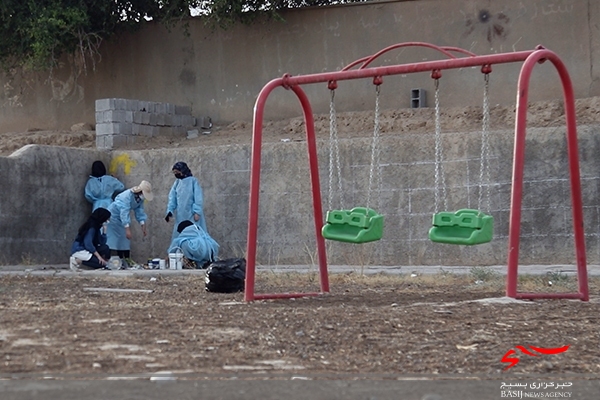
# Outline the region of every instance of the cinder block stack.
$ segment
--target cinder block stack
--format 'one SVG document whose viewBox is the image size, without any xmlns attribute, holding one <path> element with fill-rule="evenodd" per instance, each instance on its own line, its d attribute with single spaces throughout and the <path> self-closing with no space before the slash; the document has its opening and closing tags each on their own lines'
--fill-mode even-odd
<svg viewBox="0 0 600 400">
<path fill-rule="evenodd" d="M 96 99 L 95 105 L 96 123 L 96 148 L 108 150 L 131 144 L 141 137 L 168 136 L 186 135 L 187 131 L 196 126 L 196 118 L 191 115 L 191 106 L 180 106 L 168 103 L 153 102 L 129 99 L 112 98 Z"/>
</svg>

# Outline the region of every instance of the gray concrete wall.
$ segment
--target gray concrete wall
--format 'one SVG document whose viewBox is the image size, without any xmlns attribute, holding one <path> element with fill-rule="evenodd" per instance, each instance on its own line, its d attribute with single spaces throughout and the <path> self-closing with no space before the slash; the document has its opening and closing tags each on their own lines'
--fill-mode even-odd
<svg viewBox="0 0 600 400">
<path fill-rule="evenodd" d="M 168 192 L 173 182 L 171 167 L 176 161 L 185 160 L 204 188 L 206 217 L 210 234 L 221 244 L 221 257 L 244 256 L 246 244 L 249 183 L 250 145 L 234 145 L 143 151 L 123 151 L 105 152 L 30 145 L 8 157 L 0 158 L 0 180 L 4 188 L 0 193 L 0 262 L 5 264 L 28 262 L 67 263 L 70 246 L 78 227 L 92 209 L 82 195 L 93 159 L 101 158 L 129 188 L 146 179 L 154 185 L 155 200 L 146 204 L 149 236 L 142 241 L 138 224 L 134 224 L 133 257 L 141 261 L 151 257 L 164 257 L 173 227 L 164 221 Z M 435 178 L 434 133 L 395 133 L 393 125 L 381 139 L 382 190 L 371 190 L 371 205 L 385 216 L 385 232 L 382 240 L 362 245 L 328 242 L 330 264 L 371 265 L 498 265 L 506 262 L 512 162 L 513 131 L 491 131 L 491 213 L 495 219 L 495 237 L 491 243 L 471 247 L 436 244 L 429 241 L 427 235 L 435 205 Z M 570 264 L 574 262 L 574 250 L 565 136 L 565 128 L 535 128 L 528 131 L 523 209 L 521 264 Z M 263 145 L 262 179 L 260 202 L 258 260 L 260 264 L 311 264 L 316 258 L 306 143 L 290 141 Z M 444 165 L 450 209 L 479 207 L 480 132 L 444 132 L 442 136 L 446 161 Z M 582 183 L 588 262 L 600 263 L 600 216 L 598 204 L 600 125 L 579 127 Z M 366 205 L 370 164 L 370 138 L 340 140 L 345 207 Z M 319 141 L 320 172 L 324 209 L 327 209 L 329 142 Z M 339 205 L 337 193 L 333 205 Z"/>
<path fill-rule="evenodd" d="M 352 61 L 396 42 L 421 41 L 465 48 L 479 54 L 531 49 L 539 43 L 557 52 L 570 70 L 577 98 L 599 95 L 598 79 L 600 7 L 596 2 L 576 0 L 489 1 L 422 0 L 291 11 L 285 15 L 287 22 L 212 32 L 194 19 L 188 39 L 155 25 L 105 45 L 96 72 L 80 73 L 66 65 L 47 81 L 47 76 L 14 74 L 5 78 L 0 111 L 0 130 L 67 127 L 76 122 L 93 122 L 96 98 L 131 98 L 190 106 L 194 115 L 211 115 L 214 121 L 250 120 L 256 96 L 266 82 L 285 73 L 298 74 L 337 70 Z M 171 150 L 101 152 L 30 145 L 11 156 L 0 158 L 0 241 L 1 263 L 38 262 L 66 262 L 72 237 L 91 209 L 82 194 L 92 161 L 100 157 L 115 168 L 115 175 L 130 187 L 147 178 L 155 186 L 156 200 L 147 204 L 150 237 L 140 240 L 138 226 L 134 227 L 133 257 L 164 257 L 172 227 L 163 221 L 167 194 L 172 182 L 171 165 L 184 159 L 203 185 L 209 231 L 222 246 L 222 257 L 242 255 L 246 246 L 250 146 L 235 145 Z M 437 245 L 426 240 L 434 205 L 433 134 L 390 134 L 383 138 L 381 206 L 377 208 L 386 216 L 384 240 L 363 246 L 329 243 L 330 263 L 400 265 L 495 265 L 506 261 L 513 131 L 495 131 L 492 138 L 493 199 L 491 212 L 496 221 L 496 237 L 491 243 L 473 247 Z M 315 258 L 305 142 L 290 142 L 264 145 L 258 261 L 264 264 L 307 264 Z M 564 129 L 539 129 L 529 130 L 523 217 L 521 261 L 525 263 L 573 263 L 573 250 Z M 451 208 L 477 207 L 479 151 L 478 133 L 445 132 L 449 161 L 447 168 Z M 596 201 L 598 193 L 598 126 L 579 127 L 588 258 L 593 263 L 600 262 L 600 218 Z M 350 204 L 363 205 L 369 164 L 368 139 L 341 140 L 345 190 Z M 480 105 L 481 75 L 476 68 L 444 72 L 441 102 L 446 105 Z M 383 109 L 409 107 L 411 87 L 431 88 L 431 79 L 425 74 L 385 78 L 382 99 Z M 338 111 L 373 109 L 374 93 L 371 81 L 343 82 L 336 95 Z M 520 65 L 495 66 L 490 85 L 494 104 L 513 104 Z M 562 97 L 554 69 L 542 64 L 534 73 L 530 100 Z M 300 115 L 297 100 L 283 90 L 274 92 L 267 105 L 267 119 Z M 433 59 L 437 56 L 429 51 L 402 50 L 385 57 L 385 63 L 401 63 Z M 327 110 L 328 95 L 326 87 L 305 88 L 316 113 Z M 328 143 L 319 144 L 323 193 L 326 199 Z M 478 18 L 485 9 L 489 12 L 485 23 Z"/>
<path fill-rule="evenodd" d="M 22 74 L 14 70 L 0 78 L 4 89 L 0 96 L 0 133 L 35 128 L 45 129 L 68 128 L 76 122 L 94 123 L 94 101 L 100 98 L 128 98 L 190 106 L 195 116 L 210 116 L 217 125 L 237 120 L 251 121 L 255 98 L 265 83 L 286 73 L 295 75 L 338 70 L 353 61 L 399 42 L 416 41 L 463 48 L 478 54 L 485 54 L 529 50 L 540 44 L 554 51 L 565 61 L 573 79 L 576 97 L 581 98 L 600 95 L 599 77 L 600 47 L 600 4 L 590 0 L 508 0 L 502 1 L 476 0 L 419 0 L 407 1 L 372 2 L 355 5 L 297 10 L 284 13 L 285 21 L 251 26 L 237 26 L 227 31 L 210 31 L 199 18 L 190 20 L 190 36 L 185 36 L 180 29 L 167 30 L 157 24 L 151 24 L 140 32 L 125 35 L 102 45 L 98 62 L 84 70 L 65 60 L 49 79 L 48 74 Z M 444 72 L 444 90 L 441 95 L 443 104 L 472 105 L 477 103 L 472 93 L 480 90 L 482 77 L 474 68 Z M 433 89 L 431 79 L 425 73 L 384 79 L 386 88 L 382 100 L 386 108 L 409 107 L 411 88 Z M 341 84 L 339 110 L 367 110 L 373 108 L 373 85 L 367 81 Z M 511 104 L 514 100 L 520 64 L 494 68 L 492 89 L 497 104 Z M 560 97 L 560 88 L 555 84 L 556 72 L 541 68 L 534 73 L 531 101 Z M 404 49 L 391 52 L 380 61 L 386 64 L 408 63 L 439 58 L 433 50 Z M 267 108 L 267 118 L 279 119 L 298 115 L 296 100 L 282 94 L 275 94 Z M 323 85 L 306 88 L 316 112 L 324 112 L 327 107 L 327 90 Z"/>
</svg>

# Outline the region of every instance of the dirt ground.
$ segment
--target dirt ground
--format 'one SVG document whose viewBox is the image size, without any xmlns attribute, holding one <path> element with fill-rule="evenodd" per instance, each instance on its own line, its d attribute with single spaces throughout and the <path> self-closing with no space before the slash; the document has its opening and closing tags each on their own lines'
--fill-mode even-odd
<svg viewBox="0 0 600 400">
<path fill-rule="evenodd" d="M 157 277 L 99 277 L 83 274 L 72 276 L 39 277 L 29 276 L 1 276 L 0 286 L 0 374 L 36 373 L 45 374 L 125 374 L 170 371 L 197 373 L 248 373 L 283 372 L 297 375 L 327 373 L 372 373 L 390 377 L 400 374 L 483 374 L 494 377 L 546 374 L 552 376 L 574 374 L 600 374 L 599 332 L 600 297 L 592 296 L 590 301 L 548 300 L 521 302 L 486 302 L 480 300 L 504 297 L 504 279 L 496 277 L 487 281 L 468 275 L 441 274 L 428 278 L 423 277 L 340 274 L 331 277 L 331 293 L 316 297 L 244 303 L 242 293 L 222 294 L 205 292 L 203 276 Z M 251 143 L 251 123 L 242 121 L 214 127 L 210 135 L 200 135 L 197 139 L 156 137 L 140 141 L 129 149 L 143 149 Z M 85 148 L 95 147 L 94 130 L 78 129 L 60 132 L 43 130 L 0 134 L 0 156 L 6 156 L 24 145 L 33 143 Z M 382 111 L 380 133 L 433 131 L 433 109 L 405 109 Z M 313 292 L 318 278 L 309 274 L 300 276 L 258 276 L 257 293 L 298 291 L 308 285 Z M 442 110 L 442 126 L 445 131 L 478 130 L 481 124 L 481 108 L 469 107 Z M 558 101 L 531 104 L 528 126 L 564 126 L 563 105 Z M 264 141 L 304 140 L 303 119 L 265 122 Z M 355 112 L 337 116 L 340 137 L 372 135 L 373 113 Z M 600 98 L 577 100 L 577 124 L 597 123 L 600 111 Z M 491 130 L 514 128 L 514 108 L 497 106 L 491 108 Z M 328 138 L 328 117 L 316 116 L 318 137 Z M 556 276 L 562 282 L 551 290 L 577 291 L 576 281 Z M 511 349 L 520 361 L 510 369 L 501 360 Z M 568 345 L 569 349 L 558 354 L 542 354 L 534 348 L 560 348 Z M 527 283 L 537 290 L 548 291 L 547 282 L 540 278 Z M 137 292 L 97 291 L 92 288 L 141 289 Z M 598 293 L 600 282 L 592 279 L 590 293 Z"/>
<path fill-rule="evenodd" d="M 0 281 L 0 374 L 38 373 L 43 374 L 150 374 L 162 371 L 196 374 L 243 374 L 287 373 L 297 376 L 339 373 L 350 374 L 374 374 L 391 377 L 408 374 L 482 374 L 490 378 L 519 377 L 536 374 L 554 376 L 598 376 L 600 369 L 599 341 L 600 296 L 592 296 L 590 301 L 565 300 L 510 301 L 504 297 L 504 279 L 500 276 L 459 275 L 443 273 L 428 276 L 332 274 L 330 293 L 314 297 L 244 302 L 243 293 L 225 294 L 206 292 L 203 276 L 122 277 L 80 275 L 45 277 L 4 275 Z M 272 293 L 318 291 L 318 276 L 309 274 L 283 274 L 259 273 L 255 293 Z M 556 275 L 552 277 L 523 277 L 520 290 L 573 292 L 577 290 L 576 278 Z M 510 369 L 501 359 L 511 349 L 520 361 Z M 559 348 L 570 346 L 559 354 L 543 354 L 533 348 Z M 600 277 L 590 281 L 590 293 L 598 293 Z M 554 279 L 555 285 L 549 288 L 547 279 Z"/>
<path fill-rule="evenodd" d="M 191 140 L 184 135 L 177 137 L 140 137 L 136 143 L 124 148 L 133 150 L 167 148 L 207 146 L 252 143 L 252 122 L 237 121 L 227 125 L 214 126 L 210 133 Z M 75 124 L 69 131 L 55 131 L 35 129 L 25 132 L 16 132 L 0 133 L 0 156 L 7 156 L 16 150 L 27 144 L 38 144 L 85 148 L 95 148 L 95 133 L 87 123 Z M 414 133 L 434 131 L 434 110 L 430 108 L 412 109 L 382 110 L 380 118 L 380 128 L 382 136 L 393 133 L 409 132 Z M 460 132 L 465 131 L 476 131 L 481 129 L 482 113 L 481 107 L 442 108 L 440 122 L 442 131 Z M 374 120 L 372 111 L 339 113 L 337 117 L 338 133 L 339 137 L 369 137 L 373 134 Z M 565 126 L 564 109 L 562 101 L 547 101 L 530 104 L 527 121 L 529 127 Z M 304 123 L 302 117 L 276 121 L 265 121 L 263 129 L 263 142 L 275 142 L 283 140 L 299 141 L 305 139 Z M 600 97 L 576 100 L 577 125 L 596 124 L 600 118 Z M 515 106 L 503 106 L 498 105 L 490 107 L 490 130 L 514 129 Z M 318 138 L 329 139 L 329 115 L 315 115 L 315 126 Z"/>
</svg>

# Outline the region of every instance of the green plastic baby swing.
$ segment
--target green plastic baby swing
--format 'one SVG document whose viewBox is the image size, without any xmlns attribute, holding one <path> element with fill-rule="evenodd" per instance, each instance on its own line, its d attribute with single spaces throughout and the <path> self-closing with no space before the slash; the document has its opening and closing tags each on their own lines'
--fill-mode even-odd
<svg viewBox="0 0 600 400">
<path fill-rule="evenodd" d="M 427 234 L 432 242 L 460 245 L 475 245 L 490 242 L 493 237 L 493 217 L 475 209 L 461 209 L 454 212 L 444 211 L 434 213 L 432 220 L 432 226 Z M 483 186 L 483 177 L 485 169 L 487 181 L 487 196 L 488 210 L 490 205 L 489 175 L 489 165 L 487 161 L 489 150 L 488 136 L 489 126 L 489 105 L 488 100 L 489 78 L 488 74 L 492 70 L 484 65 L 485 81 L 483 108 L 483 122 L 481 148 L 479 203 L 481 205 Z M 439 74 L 435 81 L 436 153 L 436 212 L 438 204 L 438 185 L 441 177 L 442 185 L 444 192 L 444 201 L 446 204 L 446 194 L 443 170 L 443 164 L 441 148 L 441 132 L 439 120 Z"/>
<path fill-rule="evenodd" d="M 326 222 L 320 231 L 325 239 L 356 244 L 380 240 L 383 235 L 383 225 L 384 217 L 368 206 L 369 204 L 374 169 L 375 163 L 379 164 L 379 150 L 378 146 L 379 130 L 379 84 L 375 83 L 377 90 L 375 113 L 375 126 L 372 143 L 372 151 L 369 184 L 369 193 L 366 207 L 356 207 L 349 209 L 329 210 L 326 215 Z M 331 209 L 333 194 L 333 163 L 334 157 L 337 163 L 338 192 L 341 200 L 342 195 L 341 180 L 341 172 L 337 134 L 337 128 L 334 104 L 334 91 L 336 84 L 332 81 L 329 86 L 331 91 L 330 112 L 330 132 L 329 183 L 329 208 Z M 379 181 L 381 181 L 381 171 L 379 170 Z"/>
</svg>

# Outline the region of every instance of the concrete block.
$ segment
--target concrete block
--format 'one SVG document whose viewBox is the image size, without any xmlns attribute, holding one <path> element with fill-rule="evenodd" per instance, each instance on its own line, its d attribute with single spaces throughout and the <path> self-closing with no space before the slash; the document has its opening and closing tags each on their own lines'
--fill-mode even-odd
<svg viewBox="0 0 600 400">
<path fill-rule="evenodd" d="M 192 129 L 194 130 L 188 130 L 187 133 L 187 139 L 191 139 L 196 138 L 199 136 L 199 131 L 196 129 Z"/>
<path fill-rule="evenodd" d="M 142 112 L 138 111 L 133 111 L 133 123 L 138 124 L 142 124 Z"/>
<path fill-rule="evenodd" d="M 197 119 L 197 123 L 196 125 L 203 129 L 208 130 L 206 129 L 211 129 L 213 125 L 210 117 L 200 117 Z"/>
<path fill-rule="evenodd" d="M 123 123 L 125 122 L 119 123 L 114 122 L 108 123 L 96 124 L 96 135 L 108 135 L 121 134 L 126 135 L 132 133 L 132 125 L 134 124 L 128 123 Z"/>
<path fill-rule="evenodd" d="M 109 123 L 97 123 L 96 126 L 96 134 L 97 136 L 101 135 L 105 135 L 114 134 L 115 132 L 115 128 L 116 127 L 112 126 L 117 124 Z"/>
<path fill-rule="evenodd" d="M 191 127 L 196 126 L 196 118 L 191 116 L 182 116 L 182 126 Z"/>
<path fill-rule="evenodd" d="M 188 131 L 188 128 L 183 126 L 174 126 L 172 127 L 173 135 L 178 136 L 186 136 Z"/>
<path fill-rule="evenodd" d="M 160 114 L 155 114 L 156 118 L 156 125 L 159 126 L 166 126 L 166 122 L 165 119 L 166 115 L 162 113 Z"/>
<path fill-rule="evenodd" d="M 124 122 L 131 123 L 135 122 L 133 120 L 133 111 L 127 110 L 129 111 L 125 111 L 125 117 L 124 121 L 118 121 L 120 122 Z"/>
<path fill-rule="evenodd" d="M 157 135 L 162 136 L 172 136 L 173 134 L 173 130 L 171 127 L 165 126 L 159 126 Z"/>
<path fill-rule="evenodd" d="M 133 123 L 135 124 L 132 124 L 132 133 L 130 133 L 134 136 L 140 135 L 141 133 L 141 129 L 142 125 Z"/>
<path fill-rule="evenodd" d="M 96 136 L 96 146 L 98 149 L 107 150 L 118 148 L 123 146 L 127 144 L 127 135 L 102 135 L 100 136 Z"/>
<path fill-rule="evenodd" d="M 139 101 L 137 100 L 131 99 L 127 99 L 126 102 L 126 108 L 124 108 L 128 111 L 137 111 L 139 107 Z"/>
<path fill-rule="evenodd" d="M 153 113 L 151 113 L 149 117 L 149 125 L 152 126 L 157 126 L 158 124 L 158 115 Z"/>
<path fill-rule="evenodd" d="M 411 89 L 411 108 L 420 108 L 427 107 L 426 94 L 426 93 L 425 89 L 417 88 L 415 89 Z"/>
<path fill-rule="evenodd" d="M 175 105 L 170 103 L 167 103 L 166 106 L 166 114 L 172 115 L 175 114 Z"/>
<path fill-rule="evenodd" d="M 96 140 L 96 148 L 99 149 L 103 150 L 107 149 L 106 145 L 105 144 L 105 140 L 107 136 L 108 135 L 96 135 L 95 142 Z"/>
<path fill-rule="evenodd" d="M 111 98 L 107 98 L 103 99 L 97 99 L 95 102 L 95 108 L 96 112 L 100 112 L 110 110 L 115 108 L 115 99 Z"/>
<path fill-rule="evenodd" d="M 159 135 L 159 133 L 160 127 L 156 126 L 149 126 L 150 130 L 150 135 L 148 136 L 155 137 Z"/>
<path fill-rule="evenodd" d="M 116 122 L 126 122 L 126 113 L 128 113 L 124 110 L 107 110 L 109 111 L 104 111 L 104 115 L 103 122 L 101 123 Z"/>
<path fill-rule="evenodd" d="M 175 114 L 170 116 L 171 118 L 171 126 L 182 126 L 182 116 L 180 115 Z"/>
<path fill-rule="evenodd" d="M 156 103 L 155 112 L 155 113 L 160 114 L 166 114 L 167 112 L 167 107 L 165 103 Z"/>
<path fill-rule="evenodd" d="M 127 102 L 126 99 L 122 99 L 118 98 L 119 99 L 115 99 L 115 104 L 114 109 L 119 110 L 126 110 L 127 106 Z"/>
<path fill-rule="evenodd" d="M 171 114 L 167 114 L 165 115 L 164 116 L 164 125 L 167 126 L 173 126 L 173 115 Z"/>
<path fill-rule="evenodd" d="M 175 114 L 180 115 L 191 115 L 191 106 L 182 106 L 176 105 L 175 108 Z"/>
<path fill-rule="evenodd" d="M 113 146 L 110 148 L 117 148 L 125 146 L 128 142 L 128 136 L 126 135 L 109 135 L 107 139 L 107 140 Z"/>
<path fill-rule="evenodd" d="M 149 125 L 140 125 L 140 127 L 139 131 L 140 135 L 145 136 L 152 137 L 153 133 L 153 127 Z"/>
<path fill-rule="evenodd" d="M 151 114 L 147 112 L 141 112 L 141 123 L 145 125 L 150 125 L 150 118 Z"/>
</svg>

